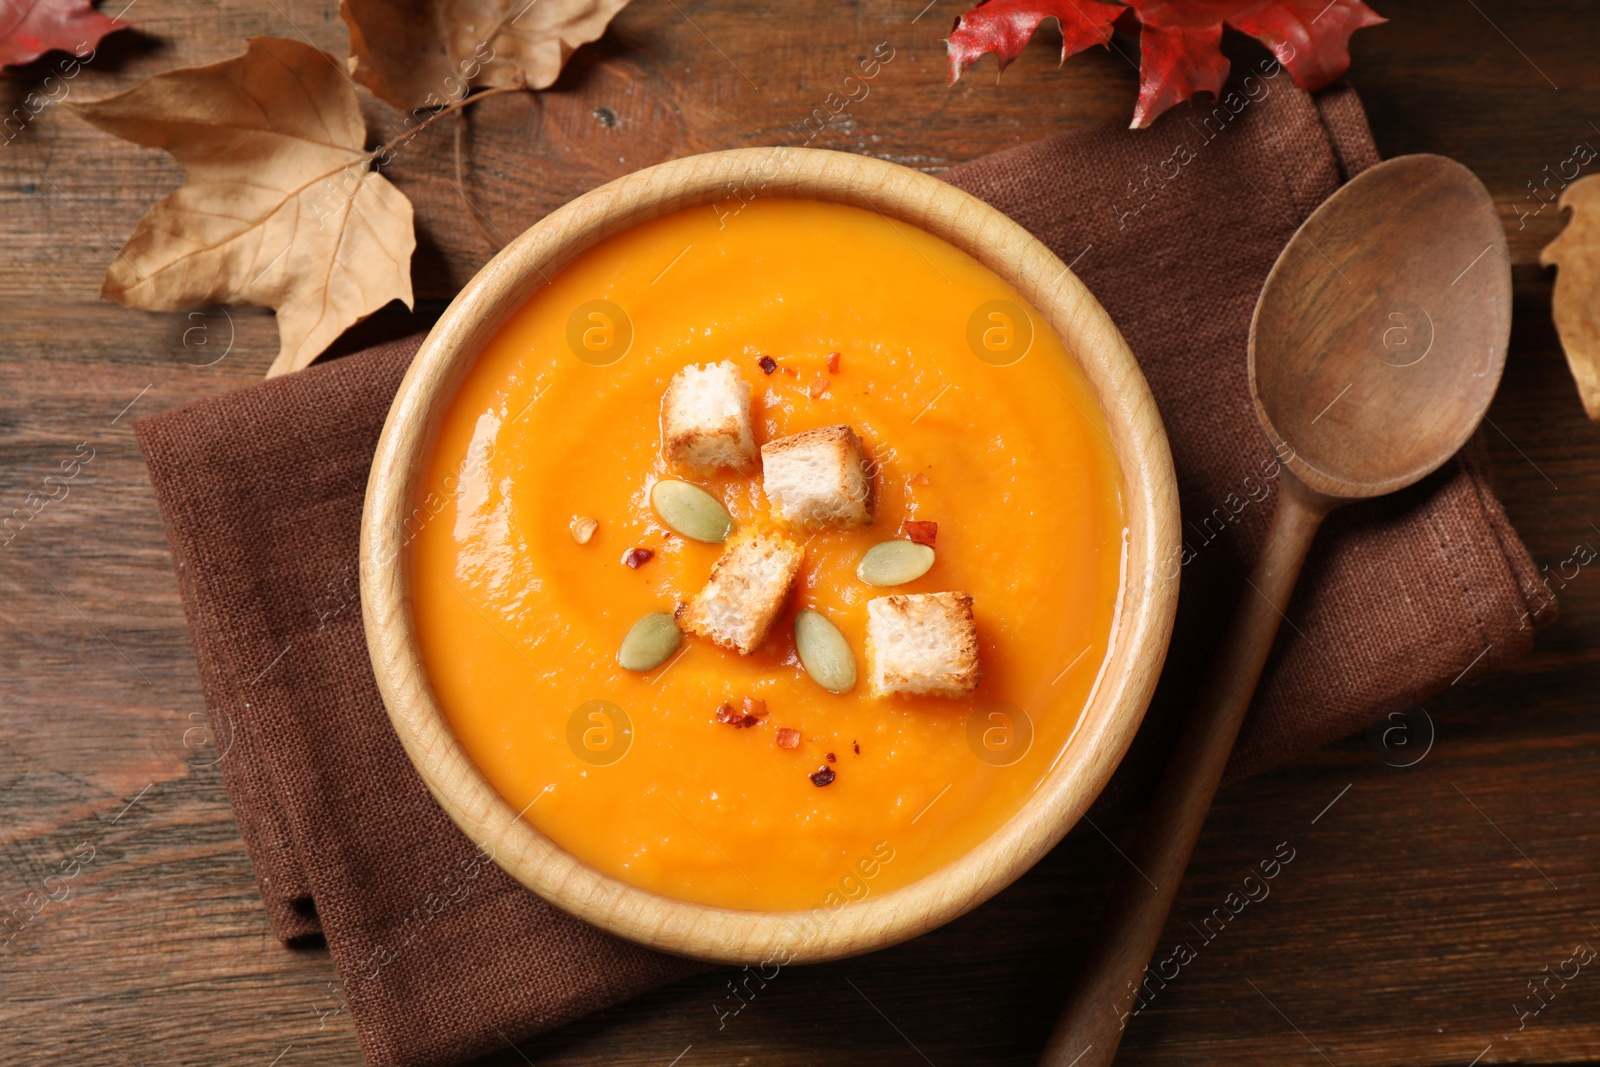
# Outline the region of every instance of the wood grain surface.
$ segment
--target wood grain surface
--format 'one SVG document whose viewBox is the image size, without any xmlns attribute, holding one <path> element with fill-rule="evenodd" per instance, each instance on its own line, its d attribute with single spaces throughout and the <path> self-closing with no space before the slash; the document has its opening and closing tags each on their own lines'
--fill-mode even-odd
<svg viewBox="0 0 1600 1067">
<path fill-rule="evenodd" d="M 1374 0 L 1392 23 L 1355 36 L 1353 69 L 1383 153 L 1441 152 L 1475 169 L 1494 195 L 1509 237 L 1517 293 L 1511 352 L 1488 436 L 1507 510 L 1561 597 L 1563 617 L 1521 665 L 1451 689 L 1387 748 L 1358 736 L 1220 794 L 1165 934 L 1188 936 L 1259 861 L 1290 854 L 1266 897 L 1234 917 L 1131 1024 L 1120 1063 L 1429 1064 L 1600 1062 L 1600 966 L 1590 965 L 1538 1002 L 1528 990 L 1600 938 L 1600 724 L 1593 713 L 1600 663 L 1600 567 L 1578 564 L 1600 546 L 1600 433 L 1585 419 L 1550 325 L 1551 272 L 1537 267 L 1537 250 L 1560 229 L 1558 214 L 1530 191 L 1586 141 L 1600 147 L 1600 4 Z M 278 345 L 271 315 L 252 308 L 152 315 L 98 302 L 102 272 L 145 209 L 182 181 L 168 156 L 115 141 L 52 104 L 0 149 L 0 497 L 8 513 L 73 456 L 78 474 L 0 552 L 0 905 L 51 898 L 0 951 L 0 1063 L 354 1065 L 362 1058 L 323 949 L 286 949 L 270 937 L 220 778 L 164 537 L 129 424 L 134 416 L 259 380 Z M 799 141 L 793 130 L 879 42 L 896 50 L 864 100 L 834 118 L 811 143 L 889 158 L 930 172 L 1032 138 L 1132 113 L 1134 42 L 1056 65 L 1051 44 L 1040 41 L 995 84 L 992 60 L 946 89 L 942 43 L 957 4 L 796 2 L 786 4 L 637 0 L 599 44 L 581 50 L 552 92 L 489 99 L 461 124 L 465 181 L 456 184 L 449 120 L 408 144 L 387 172 L 418 206 L 417 314 L 382 313 L 339 342 L 342 352 L 423 326 L 502 241 L 577 194 L 638 167 L 696 151 Z M 1116 873 L 1128 826 L 1071 839 L 993 902 L 933 934 L 874 957 L 784 972 L 742 1003 L 713 972 L 596 1016 L 496 1057 L 501 1064 L 1030 1064 L 1044 1042 Z M 92 100 L 170 67 L 227 58 L 256 33 L 304 38 L 343 56 L 346 37 L 333 0 L 136 0 L 137 32 L 112 37 L 65 91 Z M 50 59 L 0 79 L 0 104 L 8 114 L 53 70 Z M 375 132 L 403 116 L 367 100 Z"/>
</svg>

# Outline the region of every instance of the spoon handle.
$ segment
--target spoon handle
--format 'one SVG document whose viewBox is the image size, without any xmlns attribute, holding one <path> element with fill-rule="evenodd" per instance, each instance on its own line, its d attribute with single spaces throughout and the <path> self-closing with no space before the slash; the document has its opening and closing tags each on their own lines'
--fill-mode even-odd
<svg viewBox="0 0 1600 1067">
<path fill-rule="evenodd" d="M 1220 653 L 1188 719 L 1142 827 L 1140 835 L 1099 926 L 1082 972 L 1041 1059 L 1041 1067 L 1102 1067 L 1112 1062 L 1128 1020 L 1173 977 L 1147 968 L 1226 765 L 1305 558 L 1329 505 L 1285 469 L 1266 542 L 1236 612 Z"/>
</svg>

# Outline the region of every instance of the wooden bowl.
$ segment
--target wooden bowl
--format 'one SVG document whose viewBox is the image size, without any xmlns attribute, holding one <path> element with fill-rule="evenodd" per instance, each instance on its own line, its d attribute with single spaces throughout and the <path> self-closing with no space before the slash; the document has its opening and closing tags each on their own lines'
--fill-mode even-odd
<svg viewBox="0 0 1600 1067">
<path fill-rule="evenodd" d="M 424 781 L 456 824 L 515 878 L 555 906 L 615 934 L 674 954 L 727 963 L 822 961 L 883 948 L 945 923 L 988 899 L 1021 875 L 1065 834 L 1105 786 L 1140 724 L 1163 661 L 1177 598 L 1178 502 L 1167 441 L 1152 396 L 1127 346 L 1105 311 L 1075 275 L 1023 228 L 979 200 L 933 177 L 871 158 L 822 150 L 774 148 L 718 152 L 670 162 L 612 181 L 552 213 L 506 247 L 462 290 L 427 337 L 400 387 L 380 438 L 368 485 L 361 535 L 361 594 L 372 665 L 394 728 Z M 434 428 L 479 349 L 543 281 L 596 242 L 651 218 L 690 206 L 725 202 L 731 208 L 754 196 L 811 199 L 864 207 L 932 233 L 970 254 L 1017 289 L 1073 352 L 1099 397 L 1120 462 L 1127 521 L 1124 577 L 1108 663 L 1065 753 L 1025 807 L 964 858 L 908 886 L 830 911 L 744 911 L 685 903 L 629 885 L 579 861 L 525 821 L 498 795 L 467 757 L 436 701 L 415 640 L 404 556 L 413 487 Z"/>
</svg>

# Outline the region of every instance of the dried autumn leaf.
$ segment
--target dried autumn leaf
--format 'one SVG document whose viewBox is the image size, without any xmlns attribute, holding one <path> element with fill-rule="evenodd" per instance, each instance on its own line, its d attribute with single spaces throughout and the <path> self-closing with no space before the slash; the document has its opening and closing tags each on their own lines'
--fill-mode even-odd
<svg viewBox="0 0 1600 1067">
<path fill-rule="evenodd" d="M 370 167 L 372 154 L 364 149 L 365 129 L 353 87 L 334 59 L 302 42 L 256 36 L 244 55 L 223 62 L 160 74 L 119 95 L 75 108 L 87 120 L 125 140 L 165 149 L 186 167 L 187 183 L 146 213 L 106 274 L 101 296 L 127 306 L 166 311 L 208 303 L 244 302 L 276 308 L 281 347 L 268 376 L 305 367 L 347 328 L 395 298 L 411 305 L 410 257 L 415 247 L 410 201 Z"/>
<path fill-rule="evenodd" d="M 119 20 L 105 16 L 94 9 L 91 0 L 0 0 L 0 66 L 13 66 L 31 62 L 45 52 L 58 49 L 71 52 L 81 58 L 88 54 L 104 35 L 127 25 Z"/>
<path fill-rule="evenodd" d="M 574 49 L 599 38 L 628 0 L 341 0 L 340 13 L 350 29 L 352 77 L 386 102 L 402 108 L 436 108 L 461 98 L 473 87 L 546 88 L 554 82 Z"/>
<path fill-rule="evenodd" d="M 1113 22 L 1129 10 L 1141 26 L 1140 94 L 1131 126 L 1144 129 L 1167 109 L 1201 91 L 1220 93 L 1231 65 L 1219 50 L 1224 25 L 1248 34 L 1269 47 L 1301 88 L 1314 91 L 1341 76 L 1349 67 L 1348 40 L 1353 31 L 1385 21 L 1359 0 L 1127 0 L 1126 6 L 1082 0 L 986 0 L 959 18 L 947 42 L 952 82 L 984 53 L 995 52 L 1002 68 L 1018 56 L 1043 20 L 1056 18 L 1063 36 L 1062 60 L 1097 43 L 1109 46 Z"/>
<path fill-rule="evenodd" d="M 1571 218 L 1564 230 L 1541 251 L 1541 264 L 1559 267 L 1552 299 L 1553 317 L 1587 416 L 1600 422 L 1600 174 L 1573 182 L 1563 193 L 1560 206 L 1571 211 Z"/>
</svg>

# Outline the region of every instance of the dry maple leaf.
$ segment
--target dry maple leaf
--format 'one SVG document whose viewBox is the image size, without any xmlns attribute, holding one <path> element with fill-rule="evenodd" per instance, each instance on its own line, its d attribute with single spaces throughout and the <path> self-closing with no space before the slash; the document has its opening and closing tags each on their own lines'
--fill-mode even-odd
<svg viewBox="0 0 1600 1067">
<path fill-rule="evenodd" d="M 159 74 L 122 94 L 75 108 L 87 120 L 125 140 L 165 149 L 186 168 L 187 183 L 145 214 L 106 275 L 102 296 L 127 306 L 167 312 L 206 303 L 244 302 L 276 308 L 281 347 L 268 376 L 309 365 L 345 329 L 395 298 L 412 305 L 410 258 L 415 246 L 411 203 L 370 165 L 373 154 L 364 149 L 366 133 L 353 86 L 335 59 L 308 45 L 286 39 L 255 37 L 244 55 L 223 62 Z"/>
<path fill-rule="evenodd" d="M 47 51 L 58 49 L 72 52 L 80 58 L 87 54 L 105 34 L 126 27 L 126 23 L 103 15 L 93 8 L 91 0 L 0 0 L 0 66 L 13 66 L 31 62 Z"/>
<path fill-rule="evenodd" d="M 1043 20 L 1056 18 L 1063 36 L 1062 59 L 1096 44 L 1109 45 L 1115 19 L 1130 11 L 1141 26 L 1140 94 L 1131 126 L 1146 128 L 1165 110 L 1201 91 L 1220 93 L 1231 65 L 1219 50 L 1224 26 L 1246 33 L 1269 47 L 1301 88 L 1314 91 L 1341 76 L 1349 67 L 1348 40 L 1354 30 L 1386 21 L 1359 0 L 1128 0 L 1126 6 L 1087 0 L 987 0 L 958 18 L 947 42 L 952 82 L 972 63 L 988 52 L 996 53 L 1002 68 L 1018 56 Z"/>
<path fill-rule="evenodd" d="M 578 46 L 598 39 L 628 0 L 341 0 L 340 11 L 351 37 L 351 70 L 355 79 L 385 101 L 401 108 L 436 108 L 459 99 L 474 87 L 546 88 L 554 82 L 568 58 Z"/>
<path fill-rule="evenodd" d="M 1572 183 L 1562 194 L 1561 207 L 1571 210 L 1571 218 L 1564 230 L 1541 251 L 1541 264 L 1559 267 L 1552 299 L 1553 319 L 1586 412 L 1591 420 L 1600 421 L 1600 175 L 1593 175 Z"/>
</svg>

